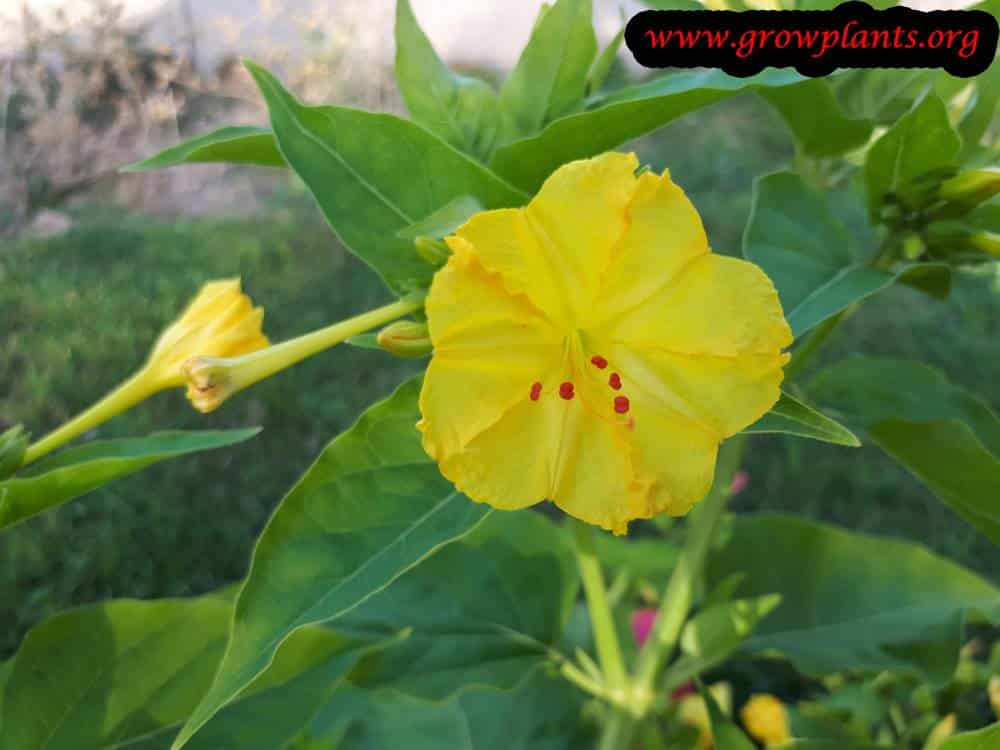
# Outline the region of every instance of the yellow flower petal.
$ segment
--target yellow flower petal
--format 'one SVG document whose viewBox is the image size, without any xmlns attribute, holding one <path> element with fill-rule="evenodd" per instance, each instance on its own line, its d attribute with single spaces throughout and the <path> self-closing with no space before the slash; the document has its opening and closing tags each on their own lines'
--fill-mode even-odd
<svg viewBox="0 0 1000 750">
<path fill-rule="evenodd" d="M 741 711 L 740 715 L 744 725 L 751 736 L 769 747 L 779 745 L 789 741 L 791 737 L 789 729 L 787 713 L 784 704 L 775 696 L 768 694 L 756 694 L 751 696 Z"/>
<path fill-rule="evenodd" d="M 434 355 L 428 369 L 420 398 L 421 422 L 418 426 L 423 432 L 425 449 L 436 460 L 443 461 L 463 449 L 467 443 L 493 424 L 518 402 L 529 400 L 532 384 L 553 368 L 559 358 L 558 338 L 544 318 L 524 297 L 510 295 L 497 276 L 486 271 L 470 253 L 458 251 L 435 276 L 426 304 L 430 337 L 434 347 Z"/>
<path fill-rule="evenodd" d="M 755 421 L 777 401 L 790 333 L 772 283 L 754 264 L 711 254 L 697 211 L 667 174 L 634 176 L 634 155 L 609 154 L 560 167 L 526 208 L 478 213 L 446 241 L 454 254 L 434 279 L 426 304 L 434 353 L 420 394 L 424 447 L 458 488 L 476 500 L 509 510 L 549 499 L 574 516 L 620 533 L 630 520 L 664 512 L 684 514 L 710 489 L 719 441 Z"/>
</svg>

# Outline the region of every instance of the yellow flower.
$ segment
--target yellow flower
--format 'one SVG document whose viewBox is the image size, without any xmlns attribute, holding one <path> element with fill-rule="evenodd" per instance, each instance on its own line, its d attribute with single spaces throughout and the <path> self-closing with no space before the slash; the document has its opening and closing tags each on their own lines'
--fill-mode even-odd
<svg viewBox="0 0 1000 750">
<path fill-rule="evenodd" d="M 789 731 L 787 714 L 784 704 L 775 696 L 768 694 L 754 694 L 741 710 L 741 719 L 746 729 L 752 737 L 768 746 L 780 745 L 790 740 L 791 736 Z"/>
<path fill-rule="evenodd" d="M 771 280 L 753 263 L 711 253 L 697 210 L 667 173 L 634 175 L 638 159 L 632 154 L 609 153 L 560 167 L 525 208 L 479 212 L 446 241 L 453 254 L 434 278 L 426 304 L 433 353 L 420 396 L 422 442 L 445 476 L 472 499 L 503 509 L 519 509 L 548 498 L 572 515 L 621 534 L 630 520 L 661 513 L 684 514 L 710 489 L 718 445 L 766 413 L 776 401 L 792 337 Z"/>
<path fill-rule="evenodd" d="M 263 308 L 253 306 L 251 299 L 241 291 L 240 279 L 229 279 L 206 283 L 181 316 L 164 331 L 155 344 L 144 369 L 161 388 L 182 386 L 185 382 L 182 366 L 186 360 L 194 356 L 225 357 L 237 356 L 265 348 L 270 343 L 262 331 Z"/>
</svg>

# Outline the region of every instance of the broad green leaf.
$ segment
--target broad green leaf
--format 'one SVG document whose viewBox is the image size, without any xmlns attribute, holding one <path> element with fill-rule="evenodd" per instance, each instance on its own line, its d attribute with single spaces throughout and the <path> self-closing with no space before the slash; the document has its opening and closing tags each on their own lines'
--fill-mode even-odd
<svg viewBox="0 0 1000 750">
<path fill-rule="evenodd" d="M 894 272 L 874 268 L 863 262 L 853 237 L 844 224 L 829 208 L 825 199 L 805 184 L 799 176 L 790 172 L 778 172 L 758 179 L 754 186 L 751 212 L 743 238 L 743 255 L 763 269 L 773 281 L 779 293 L 786 318 L 796 337 L 849 306 L 885 288 L 895 281 L 919 274 L 926 285 L 928 274 L 951 278 L 946 267 L 938 264 L 914 264 Z"/>
<path fill-rule="evenodd" d="M 484 160 L 489 157 L 498 134 L 499 122 L 499 103 L 497 94 L 486 82 L 454 73 L 440 59 L 415 18 L 409 0 L 397 0 L 395 29 L 396 49 L 396 76 L 401 95 L 413 119 L 457 148 Z"/>
<path fill-rule="evenodd" d="M 461 196 L 472 196 L 488 209 L 523 204 L 528 198 L 469 157 L 412 122 L 390 115 L 332 106 L 309 107 L 300 103 L 268 72 L 251 63 L 247 64 L 265 99 L 281 153 L 311 191 L 329 223 L 348 248 L 373 268 L 394 292 L 403 293 L 428 285 L 435 270 L 418 256 L 411 242 L 397 236 L 397 232 Z"/>
<path fill-rule="evenodd" d="M 535 135 L 546 123 L 577 108 L 583 102 L 588 74 L 597 50 L 597 44 L 592 25 L 592 0 L 557 0 L 550 8 L 544 8 L 518 61 L 501 88 L 500 99 L 505 128 L 505 140 Z"/>
<path fill-rule="evenodd" d="M 4 695 L 0 725 L 1 750 L 86 750 L 102 748 L 181 722 L 207 688 L 224 647 L 231 608 L 224 600 L 210 597 L 149 602 L 120 600 L 61 613 L 31 629 L 11 663 L 10 677 Z"/>
<path fill-rule="evenodd" d="M 235 163 L 277 167 L 287 166 L 277 147 L 273 134 L 267 129 L 251 126 L 231 126 L 219 129 L 205 135 L 193 138 L 166 149 L 147 159 L 122 167 L 123 172 L 142 172 L 190 163 L 216 162 Z"/>
<path fill-rule="evenodd" d="M 162 431 L 145 437 L 95 441 L 62 451 L 49 458 L 24 468 L 16 475 L 0 482 L 0 530 L 67 502 L 109 482 L 136 472 L 154 463 L 186 454 L 229 446 L 246 440 L 256 435 L 261 428 L 221 431 Z"/>
<path fill-rule="evenodd" d="M 483 206 L 471 196 L 462 196 L 448 203 L 428 216 L 399 231 L 398 235 L 403 238 L 413 240 L 421 236 L 441 238 L 451 234 L 461 226 L 474 214 L 483 210 Z"/>
<path fill-rule="evenodd" d="M 813 79 L 796 85 L 770 89 L 763 89 L 760 93 L 780 114 L 792 132 L 801 151 L 811 157 L 828 157 L 838 155 L 866 144 L 875 123 L 865 118 L 853 118 L 846 114 L 833 94 L 828 83 L 821 79 Z"/>
<path fill-rule="evenodd" d="M 232 611 L 229 599 L 214 595 L 194 599 L 146 601 L 117 600 L 61 613 L 31 630 L 9 666 L 11 679 L 0 704 L 0 749 L 97 750 L 148 750 L 167 748 L 174 734 L 208 687 L 224 649 Z M 282 745 L 279 740 L 302 728 L 336 684 L 375 644 L 356 642 L 320 627 L 300 630 L 281 649 L 270 669 L 207 727 L 207 735 L 217 741 L 204 743 L 199 735 L 197 748 L 231 747 L 246 716 L 267 715 L 267 726 L 255 728 L 252 745 L 247 733 L 239 748 L 269 750 Z"/>
<path fill-rule="evenodd" d="M 880 746 L 860 744 L 848 741 L 836 740 L 814 739 L 803 739 L 801 740 L 794 740 L 789 743 L 782 745 L 783 750 L 877 750 L 884 749 L 885 746 Z"/>
<path fill-rule="evenodd" d="M 577 594 L 577 574 L 572 554 L 563 531 L 537 512 L 494 513 L 461 541 L 448 546 L 337 621 L 337 631 L 372 638 L 384 637 L 404 626 L 412 631 L 406 641 L 381 655 L 367 671 L 365 684 L 387 686 L 424 698 L 443 699 L 469 683 L 509 689 L 519 683 L 525 673 L 547 659 L 552 648 L 561 638 Z"/>
<path fill-rule="evenodd" d="M 810 438 L 830 443 L 853 447 L 860 446 L 860 442 L 854 434 L 844 426 L 787 393 L 782 391 L 779 400 L 766 415 L 743 431 L 748 434 L 781 433 Z"/>
<path fill-rule="evenodd" d="M 939 750 L 994 750 L 1000 746 L 1000 723 L 995 723 L 989 726 L 979 730 L 958 734 L 948 739 L 941 745 Z"/>
<path fill-rule="evenodd" d="M 770 70 L 750 78 L 733 78 L 717 70 L 668 74 L 643 84 L 617 91 L 597 101 L 592 108 L 565 116 L 549 124 L 541 132 L 498 148 L 490 163 L 493 170 L 523 190 L 534 193 L 550 173 L 566 162 L 594 156 L 654 130 L 687 113 L 742 92 L 769 86 L 784 86 L 805 80 L 791 70 Z"/>
<path fill-rule="evenodd" d="M 964 640 L 964 625 L 971 612 L 1000 623 L 1000 589 L 950 561 L 935 556 L 921 545 L 846 531 L 833 526 L 780 515 L 764 514 L 734 518 L 724 545 L 708 557 L 707 576 L 710 585 L 738 571 L 747 575 L 740 592 L 751 597 L 778 593 L 783 600 L 743 644 L 752 653 L 776 653 L 789 659 L 804 673 L 816 676 L 853 669 L 875 672 L 886 669 L 917 674 L 939 684 L 953 675 Z"/>
<path fill-rule="evenodd" d="M 662 679 L 664 689 L 669 691 L 698 676 L 728 658 L 753 631 L 757 624 L 779 605 L 781 599 L 780 595 L 769 595 L 754 598 L 733 600 L 719 603 L 702 610 L 685 625 L 680 642 L 681 656 L 668 667 Z"/>
<path fill-rule="evenodd" d="M 866 157 L 865 177 L 870 217 L 876 218 L 887 194 L 903 191 L 917 178 L 936 169 L 950 166 L 961 148 L 961 140 L 949 121 L 946 109 L 939 97 L 929 92 L 912 109 L 887 130 L 883 136 L 871 146 Z"/>
<path fill-rule="evenodd" d="M 1000 420 L 987 405 L 965 390 L 950 383 L 942 373 L 919 362 L 852 356 L 817 374 L 809 389 L 817 399 L 834 407 L 849 421 L 866 430 L 871 439 L 902 464 L 957 513 L 996 543 L 1000 542 Z"/>
<path fill-rule="evenodd" d="M 711 727 L 713 746 L 714 750 L 756 750 L 755 746 L 739 727 L 734 724 L 723 712 L 711 692 L 699 683 L 698 688 L 700 694 L 708 709 L 709 719 Z"/>
<path fill-rule="evenodd" d="M 296 629 L 343 616 L 440 548 L 466 534 L 488 514 L 488 509 L 463 497 L 442 476 L 422 448 L 417 430 L 419 378 L 402 385 L 391 397 L 369 409 L 351 429 L 334 439 L 280 504 L 257 542 L 249 572 L 237 601 L 230 642 L 211 688 L 187 721 L 173 747 L 182 747 L 203 725 L 269 665 L 277 647 Z"/>
<path fill-rule="evenodd" d="M 471 683 L 442 701 L 432 701 L 391 689 L 371 691 L 347 690 L 338 692 L 325 711 L 320 713 L 303 739 L 304 747 L 335 748 L 339 750 L 379 750 L 402 748 L 409 750 L 439 750 L 443 748 L 474 748 L 478 750 L 573 750 L 591 745 L 593 741 L 575 737 L 580 731 L 581 692 L 567 682 L 536 667 L 526 672 L 514 688 L 503 690 Z"/>
</svg>

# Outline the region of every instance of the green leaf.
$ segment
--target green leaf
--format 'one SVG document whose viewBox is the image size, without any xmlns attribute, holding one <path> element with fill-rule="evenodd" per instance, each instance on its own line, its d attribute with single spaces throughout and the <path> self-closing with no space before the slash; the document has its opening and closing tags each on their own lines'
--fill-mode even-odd
<svg viewBox="0 0 1000 750">
<path fill-rule="evenodd" d="M 537 135 L 529 136 L 498 148 L 490 162 L 492 169 L 523 190 L 534 193 L 550 173 L 566 162 L 594 156 L 654 130 L 687 113 L 742 92 L 768 86 L 782 86 L 800 82 L 804 78 L 789 70 L 770 70 L 750 78 L 733 78 L 717 70 L 668 74 L 643 84 L 618 91 L 597 101 L 593 108 L 565 116 L 552 122 Z"/>
<path fill-rule="evenodd" d="M 906 114 L 897 121 L 868 151 L 865 166 L 865 177 L 870 217 L 876 219 L 887 194 L 904 192 L 916 178 L 939 168 L 950 166 L 961 148 L 961 140 L 949 121 L 945 105 L 938 96 L 928 93 Z"/>
<path fill-rule="evenodd" d="M 586 89 L 587 76 L 597 50 L 597 44 L 592 25 L 592 0 L 556 0 L 554 6 L 544 8 L 518 61 L 501 88 L 500 99 L 504 120 L 506 140 L 534 135 L 547 123 L 577 108 L 582 102 Z"/>
<path fill-rule="evenodd" d="M 487 208 L 521 205 L 527 198 L 478 163 L 414 123 L 388 114 L 374 113 L 333 106 L 308 107 L 297 101 L 270 73 L 251 63 L 246 63 L 266 100 L 276 139 L 284 157 L 309 188 L 333 229 L 349 249 L 372 267 L 394 292 L 403 294 L 428 285 L 435 270 L 418 256 L 411 242 L 396 236 L 397 232 L 460 196 L 470 195 Z"/>
<path fill-rule="evenodd" d="M 587 78 L 587 94 L 594 94 L 602 88 L 615 63 L 624 40 L 625 31 L 624 26 L 608 43 L 594 61 Z"/>
<path fill-rule="evenodd" d="M 719 603 L 702 610 L 685 625 L 680 642 L 682 654 L 665 672 L 662 681 L 665 690 L 670 691 L 721 663 L 751 634 L 758 623 L 780 604 L 781 595 L 769 595 L 754 598 L 733 600 Z"/>
<path fill-rule="evenodd" d="M 867 118 L 854 118 L 847 115 L 833 94 L 829 84 L 821 79 L 813 79 L 793 86 L 761 90 L 761 96 L 777 110 L 792 132 L 800 149 L 804 154 L 818 158 L 835 156 L 866 144 L 875 124 Z"/>
<path fill-rule="evenodd" d="M 752 597 L 778 593 L 783 601 L 743 644 L 752 653 L 777 653 L 791 660 L 800 671 L 816 676 L 852 669 L 874 672 L 886 669 L 914 673 L 939 684 L 951 678 L 964 640 L 964 624 L 970 613 L 980 613 L 1000 623 L 1000 589 L 956 564 L 934 555 L 921 545 L 855 533 L 828 525 L 785 516 L 765 514 L 735 518 L 724 545 L 708 557 L 707 576 L 710 585 L 738 571 L 747 574 L 741 592 Z"/>
<path fill-rule="evenodd" d="M 879 746 L 862 744 L 841 740 L 809 739 L 803 739 L 801 740 L 795 740 L 782 745 L 783 750 L 880 750 L 884 750 L 884 746 Z"/>
<path fill-rule="evenodd" d="M 98 750 L 150 750 L 168 747 L 172 736 L 208 687 L 225 646 L 232 610 L 229 600 L 215 595 L 195 599 L 150 601 L 118 600 L 64 612 L 33 628 L 9 664 L 10 680 L 0 708 L 0 748 L 15 750 Z M 377 644 L 355 642 L 322 627 L 299 630 L 279 652 L 270 669 L 212 722 L 194 746 L 207 749 L 234 746 L 247 717 L 266 716 L 267 722 L 240 739 L 239 748 L 272 750 L 305 724 L 351 667 Z"/>
<path fill-rule="evenodd" d="M 572 553 L 562 530 L 537 512 L 494 513 L 459 542 L 446 547 L 336 622 L 338 631 L 371 638 L 383 637 L 405 626 L 413 631 L 406 641 L 382 655 L 366 672 L 366 684 L 385 686 L 430 699 L 443 699 L 469 683 L 507 689 L 514 687 L 527 672 L 548 658 L 549 652 L 561 638 L 577 595 L 578 579 Z"/>
<path fill-rule="evenodd" d="M 754 186 L 751 212 L 743 238 L 743 256 L 761 267 L 775 283 L 786 317 L 796 337 L 849 306 L 887 287 L 895 281 L 920 275 L 925 285 L 929 274 L 951 278 L 947 268 L 939 264 L 912 264 L 894 273 L 874 268 L 862 261 L 853 236 L 844 224 L 830 209 L 825 198 L 807 186 L 799 176 L 790 172 L 778 172 L 758 179 Z"/>
<path fill-rule="evenodd" d="M 219 129 L 207 134 L 187 140 L 175 146 L 168 148 L 149 158 L 123 167 L 122 172 L 142 172 L 190 163 L 219 162 L 249 164 L 262 166 L 281 167 L 287 166 L 277 147 L 273 134 L 267 129 L 250 126 L 231 126 Z"/>
<path fill-rule="evenodd" d="M 980 730 L 962 733 L 951 737 L 942 744 L 939 750 L 994 750 L 1000 746 L 1000 723 L 995 723 Z"/>
<path fill-rule="evenodd" d="M 247 579 L 237 601 L 229 645 L 211 688 L 191 715 L 173 746 L 182 747 L 209 719 L 267 667 L 278 645 L 299 627 L 337 619 L 372 596 L 441 547 L 465 535 L 490 512 L 462 496 L 442 476 L 422 448 L 417 430 L 419 378 L 402 385 L 390 398 L 370 408 L 351 429 L 334 439 L 277 508 L 257 543 Z"/>
<path fill-rule="evenodd" d="M 699 682 L 698 686 L 699 692 L 708 709 L 709 719 L 711 727 L 713 746 L 715 750 L 756 750 L 755 746 L 737 726 L 723 713 L 713 695 Z"/>
<path fill-rule="evenodd" d="M 400 237 L 411 240 L 423 236 L 441 239 L 453 233 L 461 226 L 474 214 L 483 210 L 483 206 L 476 200 L 470 196 L 461 196 L 446 204 L 426 217 L 397 232 Z"/>
<path fill-rule="evenodd" d="M 535 668 L 528 671 L 514 688 L 506 690 L 471 684 L 442 701 L 430 701 L 391 689 L 372 691 L 340 691 L 313 723 L 308 733 L 309 747 L 325 748 L 335 747 L 339 750 L 378 750 L 401 748 L 408 750 L 439 750 L 443 748 L 474 748 L 478 750 L 570 750 L 588 746 L 586 740 L 573 736 L 579 732 L 581 693 L 566 681 L 546 675 L 544 670 Z"/>
<path fill-rule="evenodd" d="M 440 59 L 415 18 L 409 0 L 397 0 L 395 30 L 397 83 L 412 119 L 457 148 L 481 159 L 487 159 L 492 151 L 499 130 L 499 101 L 496 92 L 484 81 L 454 73 Z"/>
<path fill-rule="evenodd" d="M 222 431 L 162 431 L 145 437 L 95 441 L 71 448 L 24 468 L 14 477 L 0 481 L 0 530 L 71 500 L 114 480 L 136 472 L 154 463 L 186 454 L 229 446 L 242 442 L 258 434 L 260 427 Z"/>
<path fill-rule="evenodd" d="M 783 391 L 779 399 L 770 412 L 743 431 L 750 434 L 780 433 L 793 435 L 856 448 L 862 444 L 853 433 L 841 424 L 787 393 Z"/>
<path fill-rule="evenodd" d="M 808 388 L 820 400 L 839 410 L 851 422 L 866 430 L 873 441 L 910 471 L 945 503 L 996 543 L 1000 543 L 1000 426 L 1000 420 L 987 405 L 965 390 L 950 383 L 944 374 L 919 362 L 876 358 L 850 357 L 819 373 Z"/>
</svg>

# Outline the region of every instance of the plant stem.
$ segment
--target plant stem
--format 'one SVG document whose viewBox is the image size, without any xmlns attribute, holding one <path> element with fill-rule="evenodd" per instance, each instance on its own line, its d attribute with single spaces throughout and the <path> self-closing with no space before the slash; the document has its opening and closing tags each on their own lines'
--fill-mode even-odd
<svg viewBox="0 0 1000 750">
<path fill-rule="evenodd" d="M 133 406 L 153 394 L 157 389 L 154 383 L 140 371 L 121 384 L 114 390 L 84 411 L 28 447 L 24 455 L 22 465 L 26 465 L 39 459 L 69 441 Z"/>
<path fill-rule="evenodd" d="M 658 675 L 662 667 L 671 657 L 691 608 L 696 585 L 714 533 L 727 505 L 732 477 L 739 465 L 746 437 L 737 436 L 724 443 L 720 449 L 715 482 L 708 496 L 692 515 L 685 544 L 662 597 L 652 631 L 639 655 L 633 687 L 632 700 L 636 703 L 634 715 L 621 710 L 615 712 L 605 726 L 599 746 L 599 750 L 628 750 L 636 728 L 637 718 L 645 713 L 653 697 Z"/>
<path fill-rule="evenodd" d="M 595 550 L 594 539 L 595 529 L 581 523 L 573 523 L 573 530 L 577 560 L 592 625 L 597 654 L 605 680 L 611 695 L 619 699 L 624 699 L 624 693 L 627 682 L 627 677 L 616 628 L 608 601 L 601 565 Z"/>
</svg>

